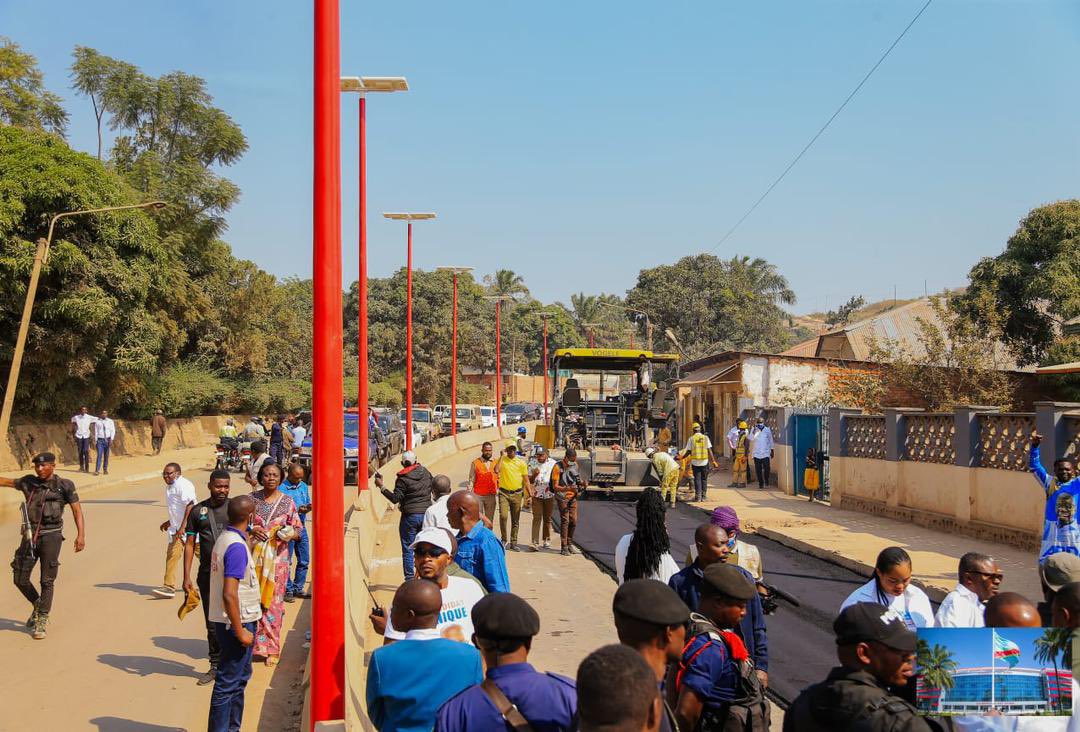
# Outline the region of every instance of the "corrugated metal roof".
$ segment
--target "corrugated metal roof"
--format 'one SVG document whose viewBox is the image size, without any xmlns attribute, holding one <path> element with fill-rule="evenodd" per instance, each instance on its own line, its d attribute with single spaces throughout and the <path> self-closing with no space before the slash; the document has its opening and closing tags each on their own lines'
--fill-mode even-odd
<svg viewBox="0 0 1080 732">
<path fill-rule="evenodd" d="M 902 306 L 828 332 L 825 336 L 845 335 L 851 353 L 848 358 L 861 361 L 872 361 L 871 341 L 876 339 L 880 343 L 891 341 L 917 358 L 925 356 L 926 350 L 921 339 L 920 320 L 942 327 L 942 323 L 929 299 L 920 299 Z M 1032 371 L 1034 367 L 1020 368 L 1012 358 L 1006 356 L 1004 346 L 999 346 L 999 361 L 1003 370 Z"/>
<path fill-rule="evenodd" d="M 709 383 L 734 370 L 739 365 L 737 362 L 714 366 L 709 366 L 701 368 L 687 374 L 674 384 L 675 387 L 701 386 Z"/>
<path fill-rule="evenodd" d="M 816 336 L 811 339 L 798 344 L 783 352 L 777 355 L 787 356 L 810 357 L 815 357 L 817 352 L 817 346 L 820 339 Z"/>
</svg>

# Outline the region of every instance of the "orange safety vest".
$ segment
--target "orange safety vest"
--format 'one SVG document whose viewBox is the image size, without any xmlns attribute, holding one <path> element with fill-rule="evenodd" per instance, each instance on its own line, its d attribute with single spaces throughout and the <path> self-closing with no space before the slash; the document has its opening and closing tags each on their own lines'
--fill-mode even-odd
<svg viewBox="0 0 1080 732">
<path fill-rule="evenodd" d="M 484 464 L 482 458 L 476 458 L 473 463 L 475 478 L 473 488 L 473 492 L 478 495 L 495 495 L 497 492 L 497 477 L 494 471 L 494 461 L 492 461 L 490 467 Z"/>
</svg>

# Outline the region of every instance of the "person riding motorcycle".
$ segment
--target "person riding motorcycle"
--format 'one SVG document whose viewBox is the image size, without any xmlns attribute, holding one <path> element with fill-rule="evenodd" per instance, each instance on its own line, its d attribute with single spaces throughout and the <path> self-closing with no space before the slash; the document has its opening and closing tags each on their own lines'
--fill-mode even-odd
<svg viewBox="0 0 1080 732">
<path fill-rule="evenodd" d="M 234 440 L 239 436 L 233 419 L 229 417 L 219 431 L 219 438 L 223 439 L 230 438 Z"/>
</svg>

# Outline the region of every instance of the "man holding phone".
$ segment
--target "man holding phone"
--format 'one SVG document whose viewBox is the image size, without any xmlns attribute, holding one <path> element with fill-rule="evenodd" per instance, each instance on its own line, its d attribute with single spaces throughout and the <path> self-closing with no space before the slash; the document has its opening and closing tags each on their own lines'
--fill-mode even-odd
<svg viewBox="0 0 1080 732">
<path fill-rule="evenodd" d="M 259 585 L 246 533 L 255 507 L 254 501 L 249 494 L 230 498 L 228 506 L 228 527 L 215 542 L 212 556 L 209 618 L 213 623 L 221 650 L 209 712 L 208 732 L 224 732 L 240 729 L 243 713 L 245 689 L 252 672 L 252 648 L 256 623 L 262 616 Z"/>
</svg>

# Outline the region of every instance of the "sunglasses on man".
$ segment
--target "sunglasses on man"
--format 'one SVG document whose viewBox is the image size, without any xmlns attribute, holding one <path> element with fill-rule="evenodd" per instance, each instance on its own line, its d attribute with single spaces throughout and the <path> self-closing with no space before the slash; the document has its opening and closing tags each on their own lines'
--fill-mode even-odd
<svg viewBox="0 0 1080 732">
<path fill-rule="evenodd" d="M 437 547 L 426 547 L 418 546 L 413 549 L 414 556 L 420 558 L 426 557 L 437 558 L 447 554 L 447 552 L 441 548 Z"/>
</svg>

